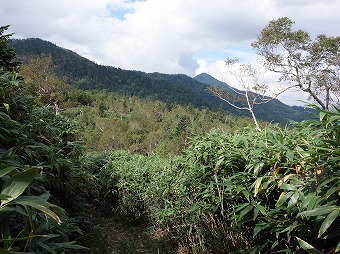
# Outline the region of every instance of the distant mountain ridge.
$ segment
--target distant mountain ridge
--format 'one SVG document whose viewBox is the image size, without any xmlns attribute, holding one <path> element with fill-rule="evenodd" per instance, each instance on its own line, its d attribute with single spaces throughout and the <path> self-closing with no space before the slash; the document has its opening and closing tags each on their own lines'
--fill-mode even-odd
<svg viewBox="0 0 340 254">
<path fill-rule="evenodd" d="M 207 74 L 201 74 L 193 78 L 183 74 L 175 74 L 147 73 L 139 71 L 124 70 L 119 68 L 109 66 L 99 65 L 83 57 L 72 51 L 60 47 L 50 42 L 35 38 L 10 40 L 9 47 L 15 48 L 18 58 L 24 60 L 33 55 L 38 55 L 42 54 L 51 55 L 54 63 L 57 67 L 57 74 L 67 76 L 71 85 L 83 89 L 104 89 L 124 95 L 157 100 L 184 105 L 191 105 L 201 109 L 205 108 L 216 111 L 222 109 L 237 115 L 249 116 L 248 112 L 244 111 L 240 111 L 228 105 L 207 91 L 208 85 L 213 85 L 227 89 L 229 87 L 224 83 L 219 81 Z M 289 119 L 299 121 L 306 119 L 309 113 L 302 107 L 291 107 L 282 103 L 278 100 L 274 100 L 266 105 L 258 105 L 255 109 L 258 118 L 265 121 L 282 123 L 286 123 Z"/>
<path fill-rule="evenodd" d="M 202 83 L 203 83 L 215 86 L 221 88 L 229 90 L 229 89 L 231 90 L 229 85 L 227 83 L 220 81 L 206 73 L 202 73 L 193 78 Z"/>
</svg>

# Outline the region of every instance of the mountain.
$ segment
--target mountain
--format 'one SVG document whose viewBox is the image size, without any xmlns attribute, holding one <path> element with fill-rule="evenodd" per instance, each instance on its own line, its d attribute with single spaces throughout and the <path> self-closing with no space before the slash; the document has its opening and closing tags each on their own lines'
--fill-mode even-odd
<svg viewBox="0 0 340 254">
<path fill-rule="evenodd" d="M 287 118 L 292 120 L 301 118 L 301 116 L 310 117 L 310 114 L 315 114 L 316 112 L 312 109 L 307 109 L 303 107 L 299 106 L 289 106 L 283 103 L 279 99 L 274 99 L 268 103 L 255 106 L 255 113 L 260 114 L 262 119 L 270 119 L 273 114 L 281 114 Z M 230 87 L 227 83 L 220 81 L 209 75 L 205 73 L 201 73 L 194 78 L 196 80 L 209 85 L 224 89 L 228 92 L 232 93 L 236 95 L 235 91 L 241 91 Z M 287 116 L 291 113 L 290 117 Z"/>
<path fill-rule="evenodd" d="M 15 49 L 19 59 L 25 62 L 29 56 L 44 54 L 52 56 L 53 62 L 56 66 L 56 70 L 57 74 L 68 77 L 69 83 L 73 86 L 82 89 L 103 89 L 115 92 L 122 95 L 133 96 L 155 100 L 159 100 L 171 103 L 177 103 L 183 105 L 191 105 L 201 109 L 205 108 L 216 111 L 222 109 L 237 115 L 249 116 L 248 111 L 240 111 L 228 105 L 207 91 L 208 85 L 213 85 L 227 87 L 224 83 L 217 80 L 207 74 L 201 74 L 193 78 L 183 74 L 175 74 L 147 73 L 139 71 L 124 70 L 119 68 L 97 64 L 69 50 L 60 47 L 50 42 L 35 38 L 29 39 L 20 39 L 10 40 L 9 46 Z M 309 113 L 301 107 L 291 107 L 284 104 L 277 100 L 275 100 L 265 105 L 259 105 L 254 110 L 258 118 L 265 121 L 282 123 L 286 123 L 289 119 L 297 121 L 301 121 L 307 117 Z"/>
<path fill-rule="evenodd" d="M 226 89 L 228 91 L 233 91 L 229 88 L 231 87 L 227 84 L 218 80 L 211 76 L 206 73 L 202 73 L 193 78 L 202 83 L 215 86 L 219 88 Z"/>
</svg>

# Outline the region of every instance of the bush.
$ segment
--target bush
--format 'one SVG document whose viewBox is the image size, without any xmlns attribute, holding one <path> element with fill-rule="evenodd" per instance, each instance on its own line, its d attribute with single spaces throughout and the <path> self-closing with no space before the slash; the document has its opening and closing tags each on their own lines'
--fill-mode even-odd
<svg viewBox="0 0 340 254">
<path fill-rule="evenodd" d="M 67 215 L 65 211 L 58 205 L 51 203 L 51 201 L 62 201 L 59 194 L 64 192 L 63 186 L 67 186 L 66 181 L 73 164 L 80 153 L 79 146 L 75 141 L 76 135 L 69 121 L 59 116 L 55 116 L 49 107 L 38 108 L 35 104 L 33 99 L 25 94 L 24 89 L 25 84 L 15 71 L 14 67 L 9 68 L 5 63 L 0 69 L 0 185 L 1 189 L 0 222 L 1 237 L 0 252 L 5 253 L 20 252 L 43 253 L 60 253 L 68 249 L 82 249 L 72 239 L 72 234 L 80 230 Z M 0 49 L 1 65 L 5 62 L 14 63 L 11 59 L 1 59 L 9 56 L 4 49 L 6 42 L 6 36 L 0 36 Z M 1 26 L 0 35 L 4 31 Z"/>
<path fill-rule="evenodd" d="M 320 121 L 310 120 L 297 125 L 292 128 L 281 128 L 277 126 L 270 126 L 261 133 L 251 129 L 244 129 L 232 135 L 221 131 L 214 131 L 202 136 L 198 136 L 192 139 L 189 147 L 179 156 L 167 161 L 155 157 L 148 157 L 121 152 L 112 154 L 105 169 L 112 172 L 111 176 L 117 183 L 118 202 L 120 209 L 137 217 L 145 217 L 156 226 L 167 230 L 186 247 L 189 253 L 227 253 L 231 252 L 254 253 L 272 253 L 276 252 L 293 253 L 301 253 L 305 251 L 312 253 L 334 253 L 339 250 L 340 245 L 336 240 L 339 235 L 339 175 L 339 124 L 340 112 L 336 108 L 333 112 L 320 112 Z"/>
</svg>

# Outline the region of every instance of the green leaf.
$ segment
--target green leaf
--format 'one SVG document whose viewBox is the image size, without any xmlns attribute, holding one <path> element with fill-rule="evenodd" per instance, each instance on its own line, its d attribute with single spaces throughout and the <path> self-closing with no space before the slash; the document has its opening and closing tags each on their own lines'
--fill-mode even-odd
<svg viewBox="0 0 340 254">
<path fill-rule="evenodd" d="M 284 202 L 294 194 L 294 192 L 290 192 L 286 193 L 282 193 L 279 198 L 279 199 L 276 204 L 276 207 L 280 207 Z"/>
<path fill-rule="evenodd" d="M 60 213 L 61 209 L 61 208 L 46 201 L 39 197 L 35 196 L 21 196 L 15 200 L 15 203 L 22 205 L 25 205 L 30 206 L 37 209 L 41 211 L 47 215 L 51 217 L 55 220 L 60 224 L 61 224 L 60 216 L 58 215 L 53 211 L 50 209 L 52 208 L 55 210 L 59 210 Z"/>
<path fill-rule="evenodd" d="M 340 251 L 340 241 L 339 241 L 336 248 L 335 252 L 336 252 Z"/>
<path fill-rule="evenodd" d="M 272 225 L 268 223 L 264 222 L 260 223 L 257 223 L 254 228 L 253 233 L 253 237 L 255 237 L 259 232 L 264 230 L 265 229 L 270 228 Z"/>
<path fill-rule="evenodd" d="M 30 235 L 25 237 L 21 237 L 9 239 L 0 239 L 0 242 L 5 242 L 3 243 L 10 242 L 21 241 L 30 239 L 38 237 L 40 238 L 43 237 L 47 237 L 45 238 L 49 237 L 49 238 L 54 235 L 51 234 L 47 235 Z M 61 235 L 55 235 L 57 237 Z M 0 249 L 1 250 L 1 247 Z M 1 254 L 1 252 L 0 253 Z"/>
<path fill-rule="evenodd" d="M 256 245 L 257 246 L 252 247 L 249 253 L 251 254 L 255 254 L 260 253 L 261 247 Z"/>
<path fill-rule="evenodd" d="M 259 213 L 259 209 L 256 207 L 254 207 L 253 221 L 255 221 L 258 216 Z"/>
<path fill-rule="evenodd" d="M 317 216 L 327 214 L 333 212 L 335 210 L 339 210 L 339 208 L 340 207 L 332 205 L 334 206 L 324 206 L 318 207 L 312 210 L 299 213 L 299 215 L 302 215 L 310 217 L 313 216 Z"/>
<path fill-rule="evenodd" d="M 273 244 L 272 243 L 271 250 L 273 250 L 279 243 L 278 239 L 277 238 Z"/>
<path fill-rule="evenodd" d="M 12 198 L 11 196 L 3 194 L 0 194 L 0 199 L 3 200 L 8 200 Z"/>
<path fill-rule="evenodd" d="M 256 207 L 265 217 L 267 214 L 264 207 L 261 205 L 256 205 Z"/>
<path fill-rule="evenodd" d="M 64 248 L 69 249 L 76 249 L 74 250 L 88 249 L 89 251 L 89 248 L 79 245 L 75 244 L 77 242 L 75 241 L 71 241 L 69 242 L 55 243 L 55 246 L 62 247 L 60 248 L 66 249 Z"/>
<path fill-rule="evenodd" d="M 293 253 L 291 252 L 296 253 L 294 252 L 290 249 L 283 249 L 275 252 L 276 253 L 283 253 L 287 254 L 288 253 Z"/>
<path fill-rule="evenodd" d="M 250 195 L 248 191 L 247 190 L 243 190 L 242 193 L 244 195 L 248 202 L 250 201 Z"/>
<path fill-rule="evenodd" d="M 321 254 L 323 253 L 319 251 L 314 247 L 305 241 L 297 237 L 295 238 L 297 239 L 300 246 L 305 250 L 310 253 L 315 254 Z"/>
<path fill-rule="evenodd" d="M 322 236 L 331 225 L 338 216 L 340 212 L 340 210 L 335 210 L 329 214 L 323 222 L 319 230 L 319 235 L 318 237 Z"/>
<path fill-rule="evenodd" d="M 287 206 L 287 209 L 290 210 L 295 206 L 297 202 L 299 197 L 299 193 L 297 192 L 295 192 L 290 199 Z"/>
<path fill-rule="evenodd" d="M 35 177 L 38 172 L 38 168 L 31 168 L 16 174 L 7 180 L 3 187 L 1 194 L 11 196 L 11 198 L 10 199 L 2 200 L 1 203 L 1 207 L 2 207 L 11 201 L 15 199 L 21 195 L 29 185 L 31 182 Z"/>
<path fill-rule="evenodd" d="M 50 253 L 55 254 L 59 254 L 57 252 L 52 249 L 52 248 L 40 241 L 38 243 L 42 248 L 46 250 Z"/>
<path fill-rule="evenodd" d="M 13 171 L 14 169 L 15 171 L 15 167 L 11 166 L 5 168 L 2 168 L 0 171 L 0 177 L 1 177 Z"/>
<path fill-rule="evenodd" d="M 320 119 L 320 121 L 321 123 L 326 115 L 327 115 L 325 111 L 320 111 L 319 115 Z"/>
<path fill-rule="evenodd" d="M 328 198 L 334 193 L 339 190 L 338 189 L 337 187 L 332 187 L 334 188 L 330 188 L 326 193 L 325 197 Z"/>
<path fill-rule="evenodd" d="M 317 197 L 315 192 L 314 192 L 312 193 L 311 193 L 304 197 L 304 199 L 302 201 L 301 206 L 301 210 L 305 210 L 304 209 L 310 210 L 313 209 L 318 201 L 318 197 Z"/>
<path fill-rule="evenodd" d="M 294 159 L 294 152 L 292 150 L 288 150 L 286 153 L 286 157 L 291 161 L 295 160 Z"/>
<path fill-rule="evenodd" d="M 294 191 L 298 189 L 297 188 L 296 186 L 291 184 L 284 183 L 280 186 L 280 190 L 281 189 L 289 191 L 294 190 Z"/>
<path fill-rule="evenodd" d="M 249 203 L 245 203 L 243 204 L 238 207 L 236 207 L 238 208 L 234 210 L 234 214 L 235 213 L 243 209 L 247 206 L 251 204 Z"/>
<path fill-rule="evenodd" d="M 245 207 L 246 208 L 242 210 L 240 214 L 238 219 L 240 220 L 241 219 L 254 208 L 253 207 L 252 205 L 247 205 L 249 206 Z"/>
</svg>

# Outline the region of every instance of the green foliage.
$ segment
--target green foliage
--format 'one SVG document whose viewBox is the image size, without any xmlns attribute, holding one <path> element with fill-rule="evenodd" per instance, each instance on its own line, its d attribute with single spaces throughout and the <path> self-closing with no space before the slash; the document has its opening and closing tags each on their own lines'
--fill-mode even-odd
<svg viewBox="0 0 340 254">
<path fill-rule="evenodd" d="M 119 211 L 125 214 L 129 214 L 136 219 L 142 219 L 148 216 L 148 214 L 143 214 L 148 212 L 146 208 L 151 206 L 152 203 L 157 202 L 156 197 L 151 197 L 154 193 L 153 187 L 154 187 L 153 183 L 157 183 L 155 177 L 163 172 L 160 172 L 164 169 L 165 165 L 163 161 L 157 157 L 153 157 L 149 158 L 141 155 L 133 155 L 124 151 L 116 151 L 111 154 L 108 159 L 108 162 L 105 166 L 106 172 L 111 172 L 110 178 L 117 179 L 115 185 L 117 189 L 117 195 L 119 199 Z"/>
<path fill-rule="evenodd" d="M 0 70 L 0 185 L 1 189 L 0 220 L 1 239 L 0 252 L 63 253 L 67 250 L 81 249 L 73 240 L 73 234 L 80 231 L 72 219 L 68 218 L 66 211 L 85 224 L 98 215 L 124 214 L 132 219 L 149 223 L 177 242 L 190 253 L 335 253 L 339 250 L 340 206 L 339 201 L 340 135 L 339 128 L 340 111 L 337 107 L 329 111 L 320 111 L 319 119 L 306 121 L 289 128 L 261 124 L 264 130 L 260 133 L 250 128 L 250 120 L 226 114 L 221 107 L 218 112 L 201 108 L 212 106 L 197 98 L 195 93 L 206 86 L 199 85 L 199 89 L 191 93 L 187 89 L 198 84 L 183 75 L 145 74 L 96 65 L 58 47 L 61 58 L 56 58 L 58 65 L 64 61 L 65 65 L 58 71 L 68 70 L 73 76 L 71 81 L 83 88 L 106 88 L 118 92 L 75 90 L 64 91 L 62 105 L 66 109 L 61 116 L 56 116 L 49 107 L 40 108 L 35 105 L 34 99 L 26 95 L 23 80 L 5 64 Z M 77 128 L 89 152 L 109 152 L 83 155 L 80 159 L 81 151 L 78 142 Z M 0 53 L 8 63 L 12 63 L 14 55 L 1 44 Z M 326 38 L 319 37 L 320 45 L 329 42 Z M 56 48 L 43 42 L 41 48 Z M 193 103 L 184 107 L 173 102 Z M 188 85 L 184 88 L 179 85 L 184 81 Z M 89 71 L 95 73 L 95 77 L 88 76 Z M 316 43 L 313 50 L 321 50 Z M 8 40 L 6 36 L 1 38 L 0 42 Z M 165 103 L 154 99 L 167 99 Z M 131 95 L 149 98 L 144 100 Z M 298 40 L 303 39 L 305 35 L 300 34 Z M 169 93 L 169 88 L 179 93 Z"/>
<path fill-rule="evenodd" d="M 325 35 L 319 35 L 316 39 L 312 40 L 307 32 L 300 30 L 293 31 L 292 26 L 295 23 L 286 17 L 283 17 L 276 20 L 270 21 L 268 25 L 262 30 L 261 34 L 258 38 L 252 45 L 263 58 L 264 66 L 270 70 L 280 74 L 280 81 L 288 81 L 287 88 L 296 88 L 308 94 L 318 106 L 324 110 L 329 110 L 332 105 L 339 105 L 339 76 L 338 72 L 339 68 L 340 37 L 328 37 Z"/>
<path fill-rule="evenodd" d="M 82 249 L 71 240 L 71 234 L 80 229 L 72 223 L 62 208 L 48 200 L 61 201 L 60 196 L 61 190 L 65 191 L 63 185 L 67 185 L 66 180 L 72 165 L 77 159 L 80 153 L 79 145 L 75 143 L 76 134 L 68 120 L 54 115 L 50 108 L 37 108 L 32 97 L 25 95 L 25 84 L 15 71 L 6 65 L 0 67 L 0 177 L 1 194 L 0 217 L 1 242 L 0 251 L 4 253 L 19 252 L 42 253 L 61 253 L 68 249 Z"/>
<path fill-rule="evenodd" d="M 233 114 L 241 116 L 251 116 L 248 112 L 239 111 L 217 98 L 207 91 L 207 87 L 218 81 L 214 79 L 207 84 L 182 74 L 171 75 L 158 73 L 145 73 L 138 71 L 130 71 L 108 66 L 102 66 L 92 62 L 68 50 L 59 47 L 49 42 L 43 41 L 39 39 L 27 39 L 23 40 L 12 40 L 10 45 L 15 48 L 19 56 L 24 60 L 33 55 L 39 55 L 43 54 L 52 56 L 53 62 L 56 66 L 57 75 L 62 76 L 67 76 L 71 86 L 76 87 L 80 89 L 105 90 L 113 92 L 122 96 L 135 97 L 151 100 L 156 100 L 168 103 L 169 109 L 175 104 L 186 106 L 191 105 L 200 109 L 208 109 L 214 111 L 218 111 L 221 106 L 224 110 Z M 285 124 L 291 119 L 296 121 L 300 121 L 308 117 L 309 112 L 301 107 L 290 107 L 277 100 L 273 100 L 270 105 L 259 105 L 253 109 L 260 120 Z"/>
<path fill-rule="evenodd" d="M 306 251 L 310 253 L 335 253 L 339 247 L 337 240 L 340 234 L 339 201 L 339 146 L 339 110 L 335 108 L 333 112 L 320 111 L 320 121 L 307 121 L 290 128 L 283 129 L 277 126 L 266 127 L 262 133 L 246 128 L 235 133 L 228 133 L 216 130 L 206 134 L 193 137 L 188 148 L 179 156 L 167 161 L 161 159 L 156 156 L 148 157 L 121 152 L 115 152 L 108 156 L 107 164 L 103 168 L 106 172 L 110 172 L 111 186 L 115 186 L 115 190 L 119 211 L 127 213 L 132 217 L 147 220 L 157 227 L 169 232 L 168 236 L 181 241 L 190 253 L 227 253 L 231 252 L 254 253 L 302 253 Z"/>
<path fill-rule="evenodd" d="M 91 219 L 95 219 L 94 214 L 99 212 L 105 215 L 111 216 L 114 208 L 117 207 L 118 203 L 116 179 L 111 177 L 113 172 L 106 169 L 106 165 L 109 161 L 111 153 L 100 153 L 92 155 L 84 155 L 79 162 L 79 168 L 71 172 L 71 177 L 70 182 L 73 186 L 70 195 L 72 198 L 72 211 L 79 211 L 76 213 L 78 217 L 82 218 L 83 223 L 88 223 L 90 227 Z"/>
<path fill-rule="evenodd" d="M 228 138 L 230 144 L 211 148 L 211 144 L 220 144 L 209 140 L 204 140 L 200 146 L 195 145 L 195 149 L 205 147 L 209 144 L 209 148 L 204 148 L 194 155 L 194 160 L 190 164 L 203 169 L 199 179 L 204 178 L 216 183 L 215 194 L 211 196 L 219 197 L 220 203 L 208 201 L 211 204 L 218 205 L 224 219 L 236 224 L 232 227 L 246 236 L 254 252 L 263 251 L 276 251 L 283 250 L 293 252 L 298 248 L 294 235 L 314 245 L 322 251 L 329 251 L 334 245 L 332 238 L 338 236 L 339 220 L 338 216 L 339 200 L 337 191 L 339 187 L 339 163 L 337 159 L 337 150 L 339 146 L 339 136 L 335 137 L 334 132 L 338 133 L 339 113 L 329 113 L 330 118 L 329 122 L 307 122 L 291 130 L 269 129 L 263 134 L 258 134 L 250 132 Z M 333 148 L 329 147 L 329 142 L 333 143 Z M 222 136 L 219 142 L 227 139 Z M 328 234 L 323 236 L 327 230 Z M 228 176 L 231 172 L 233 176 Z M 322 155 L 326 152 L 326 156 Z"/>
<path fill-rule="evenodd" d="M 41 55 L 40 56 L 30 57 L 27 63 L 23 64 L 20 69 L 20 75 L 24 77 L 25 80 L 27 93 L 35 97 L 37 102 L 43 105 L 49 104 L 53 104 L 57 105 L 62 98 L 62 93 L 70 87 L 66 83 L 66 77 L 58 77 L 55 73 L 55 68 L 53 65 L 51 56 Z M 55 113 L 59 113 L 57 108 Z"/>
<path fill-rule="evenodd" d="M 136 97 L 131 97 L 121 96 L 111 92 L 101 91 L 86 91 L 77 89 L 68 91 L 65 95 L 66 100 L 61 103 L 62 108 L 67 108 L 62 114 L 78 122 L 80 138 L 88 151 L 95 152 L 100 152 L 110 150 L 127 150 L 134 153 L 145 154 L 159 154 L 165 156 L 169 156 L 169 154 L 176 154 L 185 147 L 187 146 L 188 137 L 194 134 L 203 133 L 214 128 L 220 128 L 231 132 L 238 127 L 250 125 L 250 119 L 238 117 L 228 114 L 224 111 L 214 112 L 206 110 L 201 110 L 191 107 L 184 107 L 173 103 L 171 111 L 168 107 L 168 104 L 158 101 L 143 100 Z"/>
<path fill-rule="evenodd" d="M 0 29 L 0 65 L 4 70 L 13 71 L 11 70 L 16 70 L 19 64 L 19 62 L 15 60 L 15 51 L 13 48 L 9 48 L 8 49 L 7 44 L 12 34 L 4 34 L 4 33 L 9 27 L 9 25 L 5 26 L 1 26 Z"/>
</svg>

